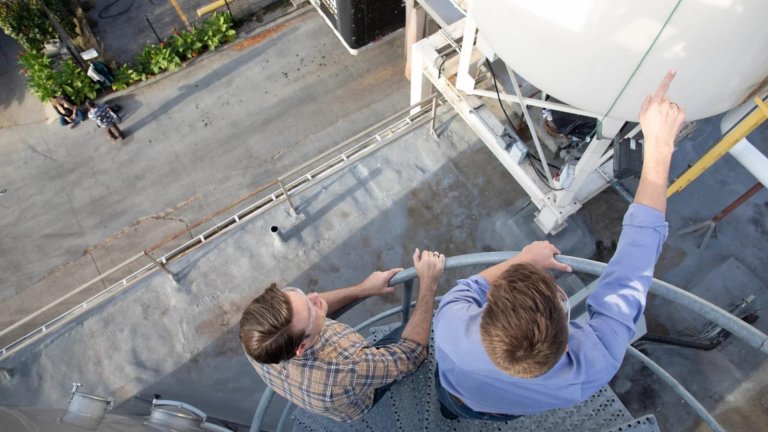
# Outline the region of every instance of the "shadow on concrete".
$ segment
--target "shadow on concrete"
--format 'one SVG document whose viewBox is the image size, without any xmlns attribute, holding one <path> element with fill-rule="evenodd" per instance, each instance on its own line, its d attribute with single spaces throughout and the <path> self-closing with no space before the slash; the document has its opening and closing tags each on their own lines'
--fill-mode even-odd
<svg viewBox="0 0 768 432">
<path fill-rule="evenodd" d="M 483 164 L 482 152 L 467 151 L 435 170 L 429 178 L 387 207 L 361 229 L 353 232 L 318 262 L 290 281 L 283 281 L 277 273 L 274 280 L 311 291 L 325 291 L 349 285 L 363 279 L 370 271 L 398 266 L 409 267 L 413 247 L 440 249 L 450 256 L 489 249 L 488 245 L 514 244 L 515 239 L 488 238 L 490 234 L 477 229 L 478 223 L 515 206 L 524 195 L 499 166 Z M 246 303 L 244 299 L 243 304 L 217 309 L 203 322 L 212 323 L 229 322 L 205 348 L 181 366 L 144 389 L 138 396 L 149 400 L 154 393 L 192 403 L 211 415 L 243 424 L 249 423 L 264 387 L 242 353 L 237 336 L 239 315 Z M 731 358 L 750 358 L 737 364 L 724 363 L 720 355 L 669 348 L 653 348 L 651 354 L 685 384 L 691 387 L 691 377 L 698 381 L 689 389 L 711 410 L 723 401 L 722 397 L 735 391 L 764 365 L 763 357 L 736 341 L 727 341 L 721 349 Z M 658 415 L 662 425 L 676 425 L 669 430 L 695 430 L 697 421 L 689 409 L 652 374 L 632 360 L 628 360 L 612 384 L 636 417 L 646 414 Z M 398 293 L 382 298 L 370 299 L 343 316 L 341 321 L 354 325 L 376 312 L 401 304 Z M 334 205 L 325 205 L 319 200 L 305 204 L 309 217 L 286 230 L 289 239 L 310 228 L 312 221 L 325 216 L 333 217 Z M 453 287 L 453 278 L 472 275 L 477 268 L 465 268 L 446 273 L 441 280 L 440 293 Z M 146 413 L 148 405 L 138 399 L 121 404 L 117 412 Z M 711 374 L 711 370 L 721 370 L 722 374 L 738 377 L 729 382 Z M 276 403 L 267 418 L 277 418 L 280 403 Z M 356 187 L 332 199 L 337 202 L 351 195 Z M 501 191 L 509 193 L 488 199 L 489 191 Z M 483 172 L 483 176 L 471 176 L 477 169 L 503 172 Z M 340 204 L 336 216 L 342 223 L 344 210 Z M 201 338 L 212 330 L 197 327 Z M 307 242 L 289 242 L 286 247 L 297 247 Z M 266 268 L 277 268 L 276 264 L 258 263 Z M 255 295 L 263 286 L 250 287 Z M 717 395 L 711 394 L 713 387 L 718 389 Z M 648 313 L 653 314 L 655 309 L 650 306 Z"/>
<path fill-rule="evenodd" d="M 483 199 L 483 188 L 494 187 L 487 182 L 503 183 L 503 169 L 500 165 L 486 166 L 486 170 L 499 170 L 498 174 L 466 179 L 462 177 L 487 164 L 487 152 L 467 151 L 435 171 L 427 180 L 383 210 L 360 230 L 353 232 L 321 260 L 293 280 L 284 281 L 275 273 L 274 280 L 311 291 L 326 291 L 350 285 L 364 279 L 370 272 L 399 266 L 410 267 L 413 248 L 436 247 L 450 256 L 478 251 L 488 239 L 479 239 L 473 222 L 510 207 L 525 195 L 518 185 L 504 186 L 509 193 L 490 201 Z M 213 316 L 204 318 L 205 323 L 229 322 L 228 327 L 219 329 L 220 335 L 183 365 L 148 386 L 133 399 L 125 402 L 116 409 L 118 413 L 146 415 L 153 394 L 160 394 L 165 398 L 182 400 L 203 409 L 208 415 L 242 424 L 249 424 L 265 386 L 244 356 L 238 338 L 238 325 L 240 314 L 249 300 L 241 304 L 216 309 Z M 381 173 L 381 168 L 377 168 L 350 188 L 338 194 L 328 202 L 321 200 L 305 209 L 307 218 L 286 229 L 284 236 L 294 239 L 286 243 L 286 247 L 300 247 L 309 241 L 295 241 L 314 221 L 335 212 L 342 215 L 349 208 L 340 202 L 348 199 Z M 376 312 L 398 305 L 401 301 L 398 292 L 388 296 L 370 299 L 344 315 L 340 321 L 354 325 Z M 454 278 L 472 275 L 476 269 L 465 268 L 444 274 L 440 286 L 442 293 L 452 287 Z M 415 212 L 413 208 L 424 206 L 422 200 L 431 200 L 430 206 L 443 209 L 441 214 Z M 185 262 L 186 273 L 199 262 L 200 256 L 193 256 L 191 262 Z M 211 334 L 211 330 L 198 326 L 199 335 Z M 254 285 L 249 291 L 257 293 L 264 287 Z M 241 231 L 242 227 L 227 236 L 229 241 Z M 253 263 L 264 268 L 275 267 L 269 263 Z M 452 205 L 459 196 L 463 205 Z M 449 195 L 443 191 L 446 187 L 453 189 Z M 217 245 L 211 245 L 206 250 L 214 249 Z M 222 320 L 221 313 L 228 315 Z"/>
<path fill-rule="evenodd" d="M 26 77 L 22 72 L 21 66 L 17 60 L 17 56 L 24 50 L 14 40 L 0 31 L 0 128 L 19 126 L 45 121 L 46 117 L 44 107 L 37 98 L 28 91 L 26 84 Z"/>
<path fill-rule="evenodd" d="M 102 42 L 109 56 L 122 63 L 128 62 L 141 52 L 145 44 L 158 42 L 147 20 L 148 18 L 160 38 L 164 39 L 171 35 L 174 30 L 181 30 L 185 28 L 184 23 L 174 9 L 171 2 L 163 0 L 124 0 L 120 1 L 110 0 L 92 0 L 93 8 L 88 11 L 87 16 L 97 24 L 92 29 Z M 188 0 L 179 3 L 188 19 L 194 22 L 197 18 L 195 9 L 210 2 L 206 0 Z"/>
<path fill-rule="evenodd" d="M 17 57 L 23 50 L 21 46 L 13 39 L 0 30 L 0 81 L 4 83 L 0 87 L 0 107 L 5 108 L 14 103 L 21 104 L 26 96 L 25 79 L 21 73 L 21 67 L 17 61 Z"/>
<path fill-rule="evenodd" d="M 314 220 L 321 218 L 326 215 L 350 196 L 358 192 L 368 183 L 372 181 L 381 174 L 381 168 L 376 168 L 369 173 L 365 178 L 359 179 L 357 184 L 353 187 L 349 189 L 347 193 L 343 195 L 338 195 L 316 210 L 312 210 L 309 216 L 281 233 L 284 240 L 296 239 L 299 240 L 305 240 L 302 236 L 302 232 L 313 223 Z M 303 206 L 297 206 L 297 210 L 301 211 L 302 208 L 310 205 L 310 202 L 305 202 Z M 317 190 L 316 195 L 323 193 Z"/>
<path fill-rule="evenodd" d="M 118 105 L 120 108 L 119 115 L 123 123 L 134 114 L 137 113 L 143 104 L 140 100 L 137 99 L 135 95 L 128 93 L 119 96 L 106 99 L 102 102 L 111 106 Z"/>
<path fill-rule="evenodd" d="M 275 46 L 283 39 L 288 37 L 298 30 L 294 28 L 290 28 L 283 31 L 274 37 L 251 50 L 241 53 L 230 61 L 221 65 L 193 83 L 183 85 L 179 87 L 179 93 L 139 119 L 128 128 L 129 133 L 134 133 L 154 120 L 158 117 L 165 114 L 176 106 L 191 98 L 203 96 L 205 90 L 213 84 L 221 81 L 230 75 L 236 72 L 262 54 Z"/>
</svg>

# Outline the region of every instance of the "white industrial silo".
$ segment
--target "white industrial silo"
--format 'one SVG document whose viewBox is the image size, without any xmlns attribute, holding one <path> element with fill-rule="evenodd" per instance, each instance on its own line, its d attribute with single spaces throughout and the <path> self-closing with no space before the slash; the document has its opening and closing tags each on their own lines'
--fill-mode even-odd
<svg viewBox="0 0 768 432">
<path fill-rule="evenodd" d="M 477 24 L 479 35 L 507 65 L 535 86 L 570 105 L 620 120 L 637 120 L 638 109 L 644 97 L 654 88 L 667 70 L 675 68 L 679 74 L 669 92 L 671 98 L 686 107 L 689 120 L 712 116 L 737 106 L 766 86 L 768 75 L 768 1 L 762 0 L 511 0 L 478 0 L 469 2 L 469 14 Z"/>
</svg>

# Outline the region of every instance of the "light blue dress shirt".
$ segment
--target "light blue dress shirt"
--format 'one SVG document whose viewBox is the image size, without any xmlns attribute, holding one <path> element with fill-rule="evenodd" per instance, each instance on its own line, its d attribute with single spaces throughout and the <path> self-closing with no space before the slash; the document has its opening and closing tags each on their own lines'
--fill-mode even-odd
<svg viewBox="0 0 768 432">
<path fill-rule="evenodd" d="M 487 281 L 478 275 L 463 280 L 442 298 L 434 322 L 436 355 L 442 386 L 475 411 L 490 413 L 526 415 L 573 405 L 587 398 L 605 385 L 614 376 L 621 364 L 628 344 L 635 334 L 635 326 L 643 312 L 655 265 L 667 235 L 668 227 L 663 214 L 657 210 L 640 204 L 632 204 L 624 216 L 623 229 L 616 252 L 603 273 L 596 289 L 588 298 L 587 303 L 590 317 L 588 321 L 569 321 L 568 350 L 553 368 L 542 376 L 530 379 L 512 377 L 496 368 L 486 353 L 481 341 L 479 328 L 489 286 Z"/>
</svg>

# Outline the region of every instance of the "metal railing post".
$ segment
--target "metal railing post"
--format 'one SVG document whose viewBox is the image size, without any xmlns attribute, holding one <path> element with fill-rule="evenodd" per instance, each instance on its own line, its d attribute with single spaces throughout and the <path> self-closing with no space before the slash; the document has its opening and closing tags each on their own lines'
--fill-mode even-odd
<svg viewBox="0 0 768 432">
<path fill-rule="evenodd" d="M 437 135 L 435 131 L 436 119 L 437 97 L 436 95 L 433 95 L 432 100 L 431 117 L 430 130 L 430 134 L 435 138 L 437 138 Z"/>
<path fill-rule="evenodd" d="M 294 214 L 297 214 L 296 208 L 295 208 L 282 180 L 283 179 L 278 179 L 277 182 L 291 209 Z"/>
<path fill-rule="evenodd" d="M 144 255 L 152 261 L 155 266 L 164 272 L 168 275 L 175 281 L 176 281 L 176 277 L 174 273 L 170 271 L 167 267 L 156 259 L 151 255 L 148 252 L 144 251 Z"/>
<path fill-rule="evenodd" d="M 273 398 L 275 394 L 274 390 L 270 387 L 266 387 L 266 388 L 261 397 L 250 426 L 249 432 L 261 432 L 261 425 L 266 415 L 269 404 Z"/>
<path fill-rule="evenodd" d="M 411 303 L 413 292 L 414 284 L 412 278 L 404 283 L 403 295 L 402 306 L 402 319 L 401 321 L 403 325 L 408 322 L 410 317 L 411 309 Z"/>
<path fill-rule="evenodd" d="M 768 354 L 768 336 L 732 314 L 706 301 L 665 282 L 653 278 L 649 291 L 697 313 L 727 330 L 735 337 L 755 348 Z M 417 276 L 415 268 L 411 267 L 396 274 L 389 282 L 391 286 L 402 283 L 404 287 L 402 305 L 390 309 L 372 317 L 355 326 L 354 331 L 359 331 L 401 312 L 404 324 L 409 318 L 411 308 L 416 304 L 411 300 L 413 289 L 413 281 Z M 723 430 L 712 417 L 683 387 L 659 366 L 630 346 L 628 346 L 629 353 L 647 366 L 669 384 L 688 402 L 696 414 L 715 431 Z M 497 264 L 517 254 L 519 252 L 487 252 L 448 257 L 445 264 L 445 270 L 469 266 Z M 575 272 L 581 272 L 597 276 L 602 274 L 607 264 L 580 258 L 560 255 L 556 260 L 571 266 Z M 268 387 L 258 404 L 251 426 L 251 431 L 258 431 L 266 414 L 269 403 L 275 393 Z M 589 287 L 580 294 L 570 299 L 586 298 Z M 347 306 L 355 306 L 363 301 L 359 300 Z M 441 295 L 434 299 L 439 304 Z M 345 307 L 343 312 L 347 311 L 352 307 Z"/>
</svg>

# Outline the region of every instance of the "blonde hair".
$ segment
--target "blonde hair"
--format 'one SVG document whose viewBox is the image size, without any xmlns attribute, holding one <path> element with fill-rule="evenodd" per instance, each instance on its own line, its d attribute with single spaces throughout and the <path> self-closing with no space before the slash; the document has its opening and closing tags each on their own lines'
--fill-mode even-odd
<svg viewBox="0 0 768 432">
<path fill-rule="evenodd" d="M 558 297 L 558 289 L 551 276 L 529 264 L 517 264 L 509 267 L 491 286 L 489 290 L 487 304 L 482 316 L 480 327 L 481 340 L 486 351 L 495 366 L 507 374 L 522 378 L 534 378 L 547 372 L 557 363 L 566 350 L 568 339 L 568 326 L 565 313 Z"/>
</svg>

